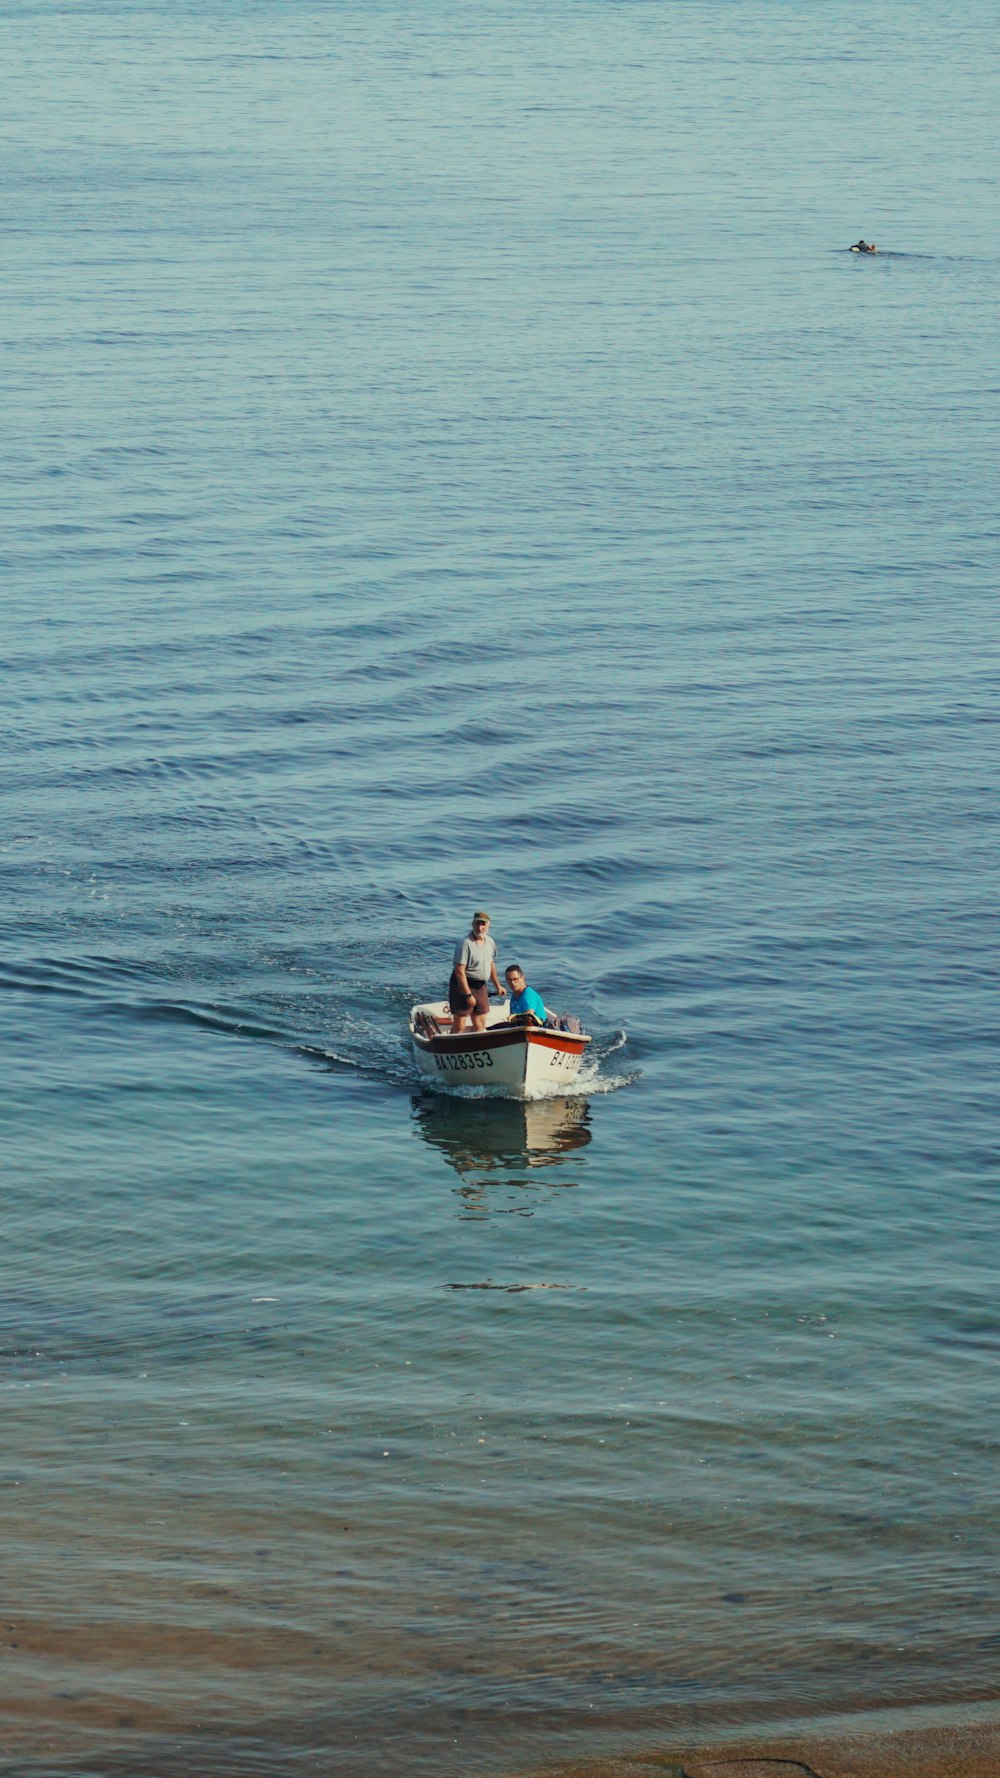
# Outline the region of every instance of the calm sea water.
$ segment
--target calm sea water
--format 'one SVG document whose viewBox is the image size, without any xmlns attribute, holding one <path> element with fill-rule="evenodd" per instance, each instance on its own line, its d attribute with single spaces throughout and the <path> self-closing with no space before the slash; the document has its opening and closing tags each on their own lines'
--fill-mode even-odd
<svg viewBox="0 0 1000 1778">
<path fill-rule="evenodd" d="M 4 811 L 1 833 L 3 1771 L 26 1774 L 452 1775 L 492 1772 L 761 1719 L 981 1700 L 996 1695 L 996 1065 L 998 244 L 993 7 L 972 1 L 651 0 L 50 3 L 5 8 L 2 336 Z M 596 1060 L 576 1100 L 483 1105 L 422 1094 L 403 1038 L 407 1005 L 444 989 L 451 948 L 478 904 L 491 910 L 501 955 L 596 1033 Z M 862 232 L 885 251 L 870 260 L 843 251 Z"/>
</svg>

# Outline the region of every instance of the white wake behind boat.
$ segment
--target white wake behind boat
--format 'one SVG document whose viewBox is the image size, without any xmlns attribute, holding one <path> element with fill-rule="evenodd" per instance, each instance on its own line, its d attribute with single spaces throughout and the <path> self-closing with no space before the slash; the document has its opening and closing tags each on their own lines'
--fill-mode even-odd
<svg viewBox="0 0 1000 1778">
<path fill-rule="evenodd" d="M 446 1090 L 456 1087 L 474 1087 L 496 1096 L 523 1098 L 565 1093 L 576 1077 L 591 1040 L 589 1035 L 510 1021 L 505 1003 L 490 1007 L 483 1032 L 474 1031 L 468 1024 L 459 1035 L 452 1034 L 452 1018 L 447 1001 L 436 1001 L 412 1007 L 409 1026 L 415 1059 L 427 1083 Z"/>
</svg>

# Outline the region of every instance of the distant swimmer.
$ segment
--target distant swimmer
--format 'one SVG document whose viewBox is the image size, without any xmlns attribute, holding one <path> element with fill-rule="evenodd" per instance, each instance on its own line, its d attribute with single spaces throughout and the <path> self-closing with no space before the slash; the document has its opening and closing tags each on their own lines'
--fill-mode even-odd
<svg viewBox="0 0 1000 1778">
<path fill-rule="evenodd" d="M 850 251 L 858 253 L 874 254 L 878 251 L 877 246 L 873 243 L 868 243 L 862 238 L 855 244 L 850 247 Z"/>
</svg>

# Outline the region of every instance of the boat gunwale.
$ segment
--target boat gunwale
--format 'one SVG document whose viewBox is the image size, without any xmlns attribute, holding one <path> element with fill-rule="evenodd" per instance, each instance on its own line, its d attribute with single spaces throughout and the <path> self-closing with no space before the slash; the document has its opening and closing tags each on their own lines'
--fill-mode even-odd
<svg viewBox="0 0 1000 1778">
<path fill-rule="evenodd" d="M 496 1025 L 481 1031 L 469 1031 L 456 1034 L 446 1033 L 428 1037 L 417 1031 L 411 1017 L 409 1030 L 414 1045 L 426 1054 L 456 1054 L 518 1046 L 548 1048 L 582 1056 L 593 1037 L 584 1033 L 570 1033 L 539 1027 Z"/>
</svg>

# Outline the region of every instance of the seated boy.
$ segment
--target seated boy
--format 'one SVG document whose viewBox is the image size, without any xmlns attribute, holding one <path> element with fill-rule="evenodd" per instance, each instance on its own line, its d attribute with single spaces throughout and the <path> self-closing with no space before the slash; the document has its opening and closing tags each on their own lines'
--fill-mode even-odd
<svg viewBox="0 0 1000 1778">
<path fill-rule="evenodd" d="M 540 995 L 533 989 L 527 986 L 523 969 L 518 964 L 512 964 L 505 969 L 505 978 L 510 991 L 509 1016 L 513 1019 L 522 1019 L 528 1023 L 536 1023 L 544 1026 L 552 1015 L 548 1013 Z"/>
</svg>

